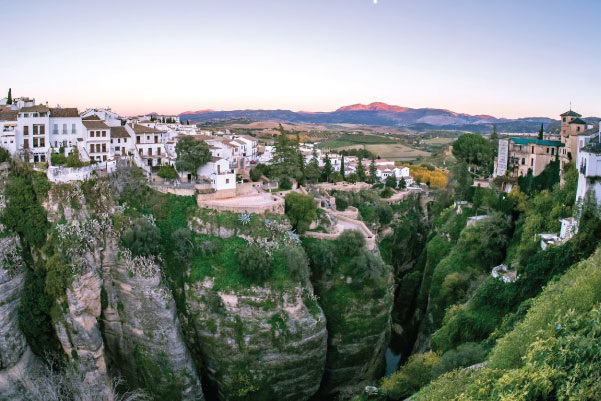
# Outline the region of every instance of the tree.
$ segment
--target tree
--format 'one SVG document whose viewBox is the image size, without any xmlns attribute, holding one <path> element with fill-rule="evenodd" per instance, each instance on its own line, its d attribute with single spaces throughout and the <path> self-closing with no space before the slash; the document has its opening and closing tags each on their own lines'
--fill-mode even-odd
<svg viewBox="0 0 601 401">
<path fill-rule="evenodd" d="M 400 181 L 399 180 L 398 188 L 402 190 L 406 189 L 407 185 L 406 180 L 402 177 Z"/>
<path fill-rule="evenodd" d="M 0 163 L 6 162 L 10 160 L 10 153 L 4 148 L 0 147 Z"/>
<path fill-rule="evenodd" d="M 344 160 L 344 156 L 341 156 L 340 174 L 341 174 L 343 182 L 345 178 L 345 171 Z"/>
<path fill-rule="evenodd" d="M 355 173 L 350 173 L 346 178 L 347 182 L 354 184 L 355 183 L 359 181 L 359 178 L 357 174 Z"/>
<path fill-rule="evenodd" d="M 359 155 L 357 168 L 356 172 L 358 177 L 358 181 L 365 182 L 366 178 L 366 174 L 364 165 L 363 164 L 363 158 L 360 156 Z"/>
<path fill-rule="evenodd" d="M 162 166 L 159 168 L 158 175 L 160 177 L 167 180 L 173 180 L 177 178 L 177 173 L 175 169 L 171 166 L 169 165 L 165 165 L 167 166 Z"/>
<path fill-rule="evenodd" d="M 122 234 L 121 239 L 122 244 L 131 251 L 134 256 L 145 256 L 156 255 L 160 252 L 162 240 L 159 228 L 144 217 L 141 217 L 136 219 L 130 227 Z"/>
<path fill-rule="evenodd" d="M 541 125 L 538 135 L 538 138 L 536 139 L 543 140 L 544 136 L 544 125 L 542 122 Z"/>
<path fill-rule="evenodd" d="M 320 174 L 319 162 L 317 154 L 316 147 L 313 147 L 311 160 L 307 166 L 305 170 L 305 176 L 308 181 L 313 182 L 318 181 Z"/>
<path fill-rule="evenodd" d="M 496 125 L 493 125 L 493 130 L 490 137 L 490 142 L 493 154 L 493 157 L 496 157 L 498 154 L 498 148 L 499 136 L 497 132 L 497 128 Z"/>
<path fill-rule="evenodd" d="M 388 176 L 385 181 L 386 188 L 387 187 L 392 188 L 396 188 L 397 186 L 397 182 L 395 174 Z"/>
<path fill-rule="evenodd" d="M 69 154 L 66 161 L 66 167 L 73 168 L 83 167 L 83 162 L 80 160 L 78 148 L 76 146 Z"/>
<path fill-rule="evenodd" d="M 377 168 L 375 162 L 375 158 L 372 157 L 369 169 L 369 173 L 368 182 L 372 184 L 375 184 L 377 181 Z"/>
<path fill-rule="evenodd" d="M 295 141 L 291 141 L 288 137 L 281 124 L 280 124 L 279 129 L 280 133 L 276 139 L 275 144 L 275 149 L 273 154 L 272 163 L 273 174 L 275 178 L 290 177 L 297 178 L 299 168 L 298 163 L 298 145 Z"/>
<path fill-rule="evenodd" d="M 208 146 L 206 142 L 197 140 L 191 136 L 183 136 L 177 141 L 176 148 L 177 157 L 176 166 L 179 171 L 185 171 L 189 172 L 196 177 L 198 168 L 204 165 L 210 161 L 211 155 Z"/>
<path fill-rule="evenodd" d="M 480 167 L 489 167 L 492 156 L 491 144 L 480 135 L 474 134 L 463 134 L 453 143 L 452 150 L 453 154 L 457 159 L 465 161 L 469 165 L 474 165 Z"/>
<path fill-rule="evenodd" d="M 345 256 L 352 257 L 360 255 L 363 251 L 366 243 L 363 234 L 356 230 L 344 230 L 337 240 L 337 246 L 340 253 Z"/>
<path fill-rule="evenodd" d="M 298 170 L 296 178 L 299 185 L 304 184 L 304 183 L 306 176 L 306 171 L 305 160 L 304 156 L 300 150 L 298 152 Z"/>
<path fill-rule="evenodd" d="M 9 87 L 7 99 L 7 103 L 8 105 L 12 105 L 13 104 L 12 93 L 12 89 L 10 88 Z"/>
<path fill-rule="evenodd" d="M 246 246 L 235 253 L 238 259 L 238 271 L 253 284 L 262 284 L 272 276 L 273 272 L 273 258 L 262 248 L 255 246 Z"/>
<path fill-rule="evenodd" d="M 292 192 L 285 196 L 285 212 L 289 219 L 294 229 L 300 234 L 304 233 L 308 229 L 310 225 L 317 217 L 317 210 L 315 202 L 312 196 L 300 194 L 301 193 Z"/>
<path fill-rule="evenodd" d="M 483 195 L 481 187 L 478 185 L 475 189 L 472 202 L 473 208 L 475 211 L 477 216 L 478 212 L 478 209 L 481 207 L 483 199 Z"/>
<path fill-rule="evenodd" d="M 47 215 L 46 211 L 41 205 L 40 195 L 35 191 L 31 173 L 27 173 L 13 178 L 7 185 L 5 190 L 6 206 L 3 210 L 0 218 L 0 222 L 8 228 L 18 234 L 25 245 L 29 246 L 42 247 L 46 240 L 46 233 L 48 229 Z"/>
<path fill-rule="evenodd" d="M 459 201 L 463 201 L 467 199 L 467 193 L 472 182 L 472 178 L 468 170 L 467 164 L 465 161 L 461 161 L 453 167 L 452 173 L 455 183 L 455 200 Z"/>
<path fill-rule="evenodd" d="M 330 176 L 331 176 L 333 172 L 333 168 L 330 160 L 327 153 L 326 154 L 324 160 L 324 167 L 321 174 L 321 180 L 327 182 L 331 181 L 330 180 Z"/>
</svg>

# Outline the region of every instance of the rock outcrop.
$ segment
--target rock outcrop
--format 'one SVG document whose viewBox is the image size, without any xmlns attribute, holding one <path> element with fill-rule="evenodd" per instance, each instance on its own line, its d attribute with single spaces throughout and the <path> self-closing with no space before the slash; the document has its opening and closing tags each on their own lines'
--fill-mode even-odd
<svg viewBox="0 0 601 401">
<path fill-rule="evenodd" d="M 126 378 L 129 385 L 146 389 L 158 399 L 204 400 L 204 396 L 196 369 L 186 345 L 182 334 L 173 296 L 162 280 L 160 267 L 154 259 L 141 257 L 133 258 L 125 251 L 117 251 L 116 244 L 112 244 L 104 251 L 103 270 L 105 279 L 103 293 L 103 318 L 105 342 L 110 359 L 110 365 Z"/>
<path fill-rule="evenodd" d="M 312 287 L 298 288 L 286 291 L 260 287 L 253 287 L 238 291 L 215 292 L 211 278 L 186 287 L 186 300 L 191 326 L 190 340 L 201 352 L 195 357 L 204 361 L 208 376 L 218 389 L 220 399 L 227 400 L 244 395 L 254 399 L 307 400 L 316 393 L 319 388 L 325 364 L 327 345 L 327 333 L 324 313 L 312 298 Z"/>
<path fill-rule="evenodd" d="M 0 238 L 0 399 L 7 400 L 17 400 L 22 399 L 23 395 L 19 390 L 28 388 L 35 385 L 31 380 L 30 376 L 39 366 L 39 362 L 31 351 L 21 330 L 18 323 L 18 313 L 21 296 L 25 281 L 25 265 L 18 252 L 18 242 L 15 238 Z"/>
</svg>

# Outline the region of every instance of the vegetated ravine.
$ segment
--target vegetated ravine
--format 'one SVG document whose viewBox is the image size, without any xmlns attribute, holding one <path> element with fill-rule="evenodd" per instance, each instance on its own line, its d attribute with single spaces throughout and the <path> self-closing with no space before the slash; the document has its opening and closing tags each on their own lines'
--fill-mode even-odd
<svg viewBox="0 0 601 401">
<path fill-rule="evenodd" d="M 194 198 L 160 194 L 147 187 L 145 178 L 134 168 L 121 168 L 114 175 L 81 183 L 50 185 L 43 175 L 24 166 L 16 166 L 5 186 L 6 206 L 2 212 L 0 288 L 2 332 L 0 343 L 0 399 L 51 399 L 58 394 L 69 394 L 69 399 L 136 399 L 145 395 L 157 400 L 309 400 L 350 399 L 378 381 L 386 371 L 387 349 L 394 371 L 399 358 L 390 357 L 393 353 L 408 357 L 419 331 L 419 290 L 397 279 L 414 270 L 426 241 L 429 223 L 418 196 L 392 208 L 375 198 L 368 202 L 369 193 L 355 194 L 348 204 L 369 204 L 371 209 L 361 213 L 373 216 L 382 238 L 380 250 L 367 251 L 363 236 L 350 230 L 334 241 L 298 238 L 285 215 L 254 215 L 242 220 L 237 214 L 198 209 Z"/>
</svg>

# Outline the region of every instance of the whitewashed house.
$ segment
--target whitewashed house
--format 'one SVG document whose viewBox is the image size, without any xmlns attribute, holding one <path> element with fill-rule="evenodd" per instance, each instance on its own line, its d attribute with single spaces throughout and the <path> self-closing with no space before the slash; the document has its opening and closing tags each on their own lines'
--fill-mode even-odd
<svg viewBox="0 0 601 401">
<path fill-rule="evenodd" d="M 198 178 L 204 178 L 210 181 L 213 187 L 216 191 L 232 189 L 236 189 L 236 175 L 235 170 L 230 167 L 230 164 L 227 160 L 215 157 L 212 157 L 208 163 L 198 169 L 197 174 Z"/>
<path fill-rule="evenodd" d="M 120 116 L 116 113 L 115 113 L 110 109 L 99 108 L 97 109 L 88 109 L 82 113 L 81 112 L 81 117 L 84 118 L 92 116 L 96 116 L 107 125 L 110 127 L 117 127 L 123 125 Z"/>
<path fill-rule="evenodd" d="M 122 157 L 131 156 L 135 150 L 134 141 L 130 134 L 124 126 L 110 127 L 110 158 L 118 158 Z"/>
<path fill-rule="evenodd" d="M 175 163 L 175 159 L 166 152 L 165 146 L 168 136 L 167 132 L 137 124 L 126 124 L 126 129 L 132 138 L 136 138 L 134 144 L 136 151 L 142 159 L 145 166 L 152 167 L 157 167 L 163 165 L 172 165 Z"/>
<path fill-rule="evenodd" d="M 17 141 L 15 135 L 16 133 L 18 112 L 13 110 L 6 110 L 4 111 L 0 111 L 0 145 L 10 153 L 14 155 L 17 151 Z"/>
<path fill-rule="evenodd" d="M 85 117 L 82 122 L 86 130 L 86 135 L 85 140 L 86 144 L 85 148 L 87 157 L 91 160 L 94 160 L 98 162 L 108 160 L 110 153 L 110 127 L 95 116 Z"/>
</svg>

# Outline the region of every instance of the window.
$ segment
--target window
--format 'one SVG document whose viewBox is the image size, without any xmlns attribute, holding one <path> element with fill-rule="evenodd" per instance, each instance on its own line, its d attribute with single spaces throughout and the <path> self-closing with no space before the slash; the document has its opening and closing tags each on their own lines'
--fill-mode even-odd
<svg viewBox="0 0 601 401">
<path fill-rule="evenodd" d="M 102 131 L 102 137 L 106 137 L 106 131 Z"/>
<path fill-rule="evenodd" d="M 157 155 L 160 155 L 161 153 L 161 149 L 159 148 L 157 148 Z"/>
<path fill-rule="evenodd" d="M 566 120 L 566 117 L 563 117 L 563 121 L 565 124 Z"/>
<path fill-rule="evenodd" d="M 580 132 L 581 131 L 581 127 L 579 125 L 577 128 L 577 132 Z"/>
<path fill-rule="evenodd" d="M 106 152 L 106 144 L 102 144 L 102 152 Z"/>
<path fill-rule="evenodd" d="M 551 155 L 554 155 L 555 154 L 555 150 L 553 147 L 551 150 Z"/>
<path fill-rule="evenodd" d="M 152 148 L 148 148 L 148 155 L 151 156 L 152 154 Z"/>
<path fill-rule="evenodd" d="M 534 154 L 534 146 L 532 146 L 531 151 L 532 154 Z"/>
<path fill-rule="evenodd" d="M 549 149 L 547 146 L 546 151 L 547 155 L 549 153 Z"/>
<path fill-rule="evenodd" d="M 154 138 L 154 143 L 158 143 L 158 136 L 155 135 Z"/>
<path fill-rule="evenodd" d="M 522 163 L 520 164 L 525 165 L 525 158 L 522 158 Z"/>
<path fill-rule="evenodd" d="M 29 139 L 24 139 L 24 148 L 29 148 Z"/>
<path fill-rule="evenodd" d="M 94 145 L 92 144 L 90 144 L 90 153 L 94 153 Z"/>
<path fill-rule="evenodd" d="M 532 158 L 531 161 L 531 166 L 533 166 L 534 160 L 534 158 Z"/>
<path fill-rule="evenodd" d="M 76 134 L 77 133 L 76 124 L 72 124 L 72 128 L 71 132 L 72 134 Z"/>
<path fill-rule="evenodd" d="M 33 138 L 33 147 L 36 148 L 38 147 L 38 138 Z"/>
<path fill-rule="evenodd" d="M 135 137 L 137 138 L 137 144 L 140 144 L 141 138 L 140 136 Z"/>
<path fill-rule="evenodd" d="M 23 130 L 24 135 L 29 135 L 29 126 L 25 126 L 24 125 Z"/>
<path fill-rule="evenodd" d="M 94 131 L 90 131 L 89 133 L 90 137 L 94 137 Z"/>
<path fill-rule="evenodd" d="M 230 179 L 226 179 L 226 184 L 229 184 Z"/>
<path fill-rule="evenodd" d="M 68 133 L 67 129 L 67 125 L 65 122 L 62 127 L 62 133 L 63 135 L 67 135 Z"/>
<path fill-rule="evenodd" d="M 58 126 L 57 124 L 53 124 L 53 133 L 54 135 L 58 135 Z"/>
</svg>

